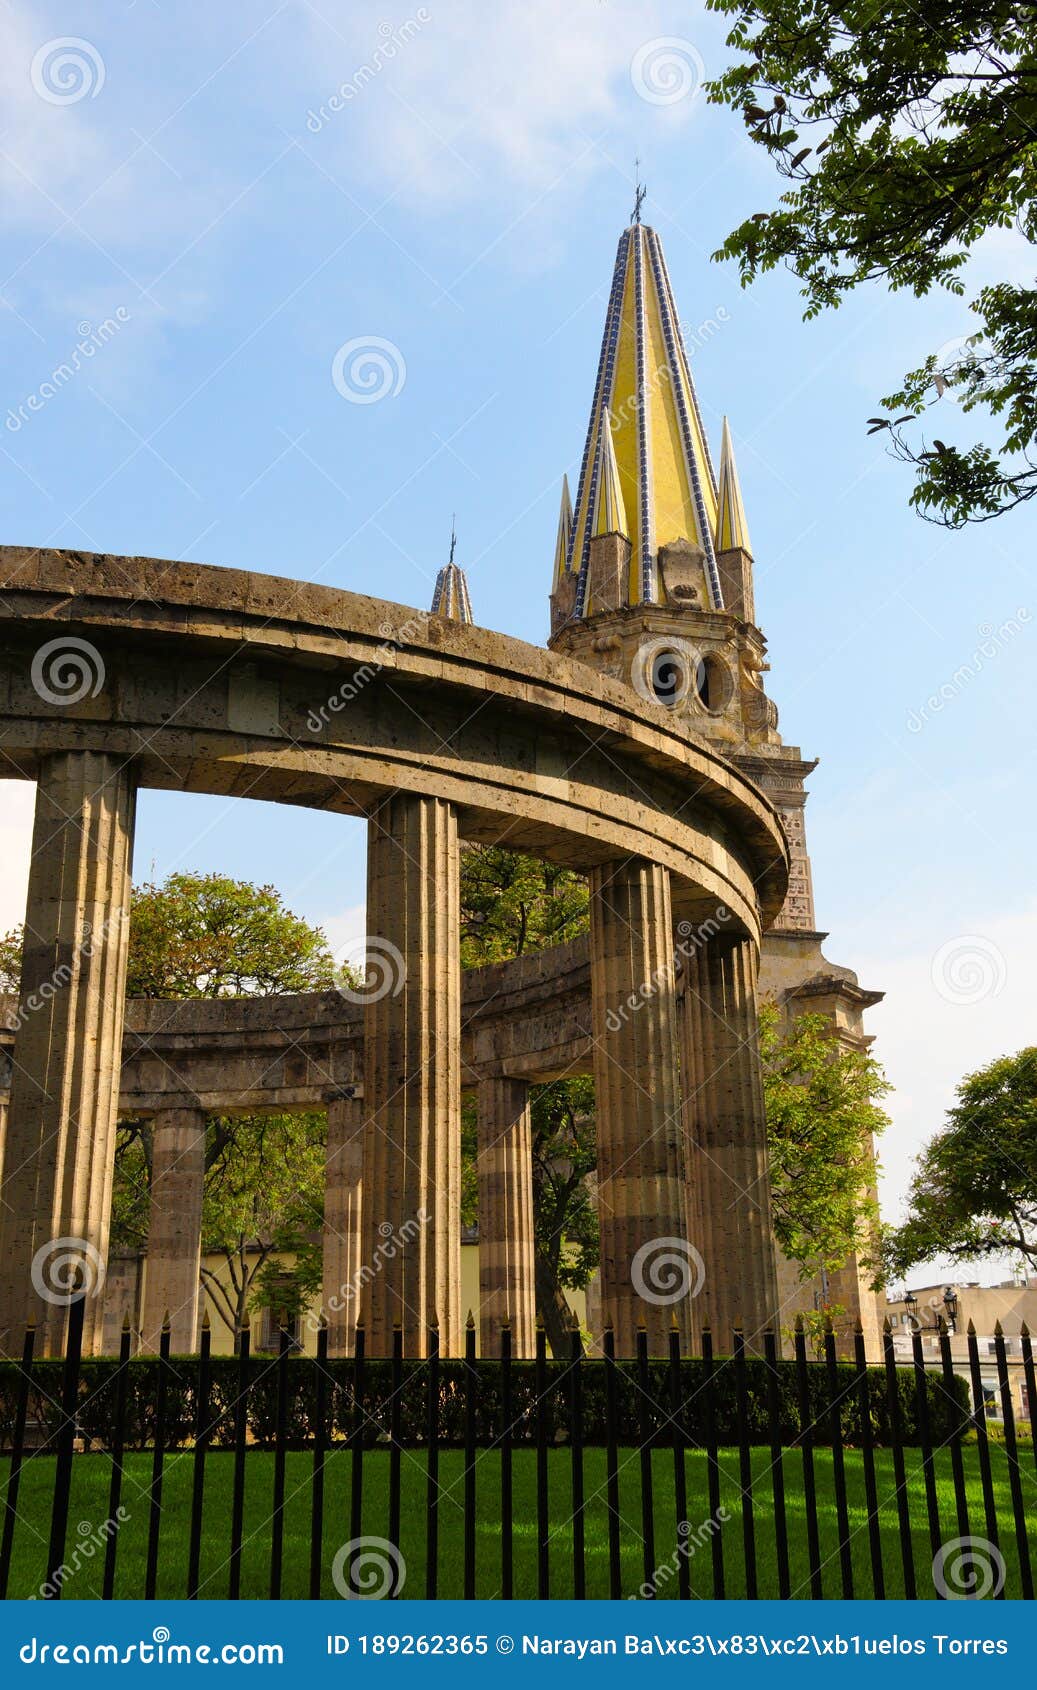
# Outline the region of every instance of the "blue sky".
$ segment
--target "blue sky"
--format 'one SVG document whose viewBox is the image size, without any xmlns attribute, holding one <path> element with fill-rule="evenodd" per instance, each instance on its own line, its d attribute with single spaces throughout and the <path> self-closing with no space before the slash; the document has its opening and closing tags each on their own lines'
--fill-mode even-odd
<svg viewBox="0 0 1037 1690">
<path fill-rule="evenodd" d="M 747 293 L 710 255 L 736 220 L 774 202 L 776 182 L 731 115 L 706 105 L 697 84 L 725 64 L 721 25 L 696 5 L 585 0 L 378 6 L 360 3 L 30 5 L 0 4 L 0 181 L 4 197 L 0 497 L 5 541 L 190 559 L 283 574 L 423 606 L 447 547 L 453 511 L 478 622 L 542 643 L 560 480 L 581 452 L 615 244 L 632 204 L 635 155 L 649 188 L 645 217 L 661 232 L 713 444 L 730 416 L 757 563 L 757 600 L 784 737 L 820 759 L 807 816 L 818 912 L 828 955 L 889 995 L 869 1021 L 897 1091 L 884 1153 L 886 1206 L 894 1213 L 914 1148 L 937 1126 L 961 1072 L 1034 1039 L 1034 668 L 1033 517 L 1024 511 L 959 535 L 929 526 L 907 509 L 910 478 L 863 426 L 900 373 L 972 328 L 965 303 L 945 295 L 918 302 L 872 286 L 827 318 L 805 325 L 794 279 L 774 274 Z M 363 838 L 360 824 L 271 807 L 144 793 L 135 860 L 137 878 L 183 866 L 271 880 L 340 944 L 363 932 Z M 31 794 L 0 784 L 1 925 L 20 918 Z M 372 404 L 345 397 L 332 378 L 340 347 L 388 341 L 392 391 Z M 1029 247 L 1013 229 L 992 237 L 975 257 L 973 279 L 1032 273 Z M 107 318 L 118 325 L 70 381 L 30 409 L 54 370 Z M 952 396 L 940 402 L 939 434 L 970 438 Z"/>
</svg>

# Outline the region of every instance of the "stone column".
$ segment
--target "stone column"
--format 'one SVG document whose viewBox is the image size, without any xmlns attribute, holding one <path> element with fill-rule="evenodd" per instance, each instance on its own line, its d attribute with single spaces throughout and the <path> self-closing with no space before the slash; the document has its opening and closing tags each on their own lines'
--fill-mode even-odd
<svg viewBox="0 0 1037 1690">
<path fill-rule="evenodd" d="M 531 1126 L 527 1082 L 501 1076 L 480 1080 L 478 1091 L 478 1180 L 480 1315 L 480 1349 L 482 1357 L 495 1358 L 500 1354 L 501 1326 L 506 1315 L 510 1321 L 513 1353 L 517 1358 L 535 1355 L 535 1293 Z"/>
<path fill-rule="evenodd" d="M 742 1321 L 747 1348 L 763 1351 L 763 1334 L 770 1325 L 777 1333 L 778 1299 L 756 998 L 757 950 L 751 939 L 718 933 L 697 946 L 688 956 L 685 996 L 687 1072 L 685 1105 L 695 1224 L 700 1230 L 699 1244 L 705 1263 L 705 1279 L 696 1314 L 710 1319 L 716 1351 L 729 1354 L 735 1322 Z"/>
<path fill-rule="evenodd" d="M 168 1312 L 171 1325 L 171 1351 L 175 1354 L 192 1354 L 197 1350 L 200 1280 L 202 1208 L 205 1166 L 206 1112 L 191 1107 L 162 1110 L 152 1118 L 152 1164 L 149 1225 L 142 1320 L 142 1348 L 146 1351 L 158 1351 L 164 1315 Z"/>
<path fill-rule="evenodd" d="M 689 1260 L 682 1190 L 682 1142 L 670 888 L 667 870 L 635 858 L 591 870 L 591 983 L 598 1152 L 598 1183 L 601 1230 L 601 1299 L 603 1319 L 613 1325 L 618 1356 L 634 1356 L 638 1326 L 647 1327 L 650 1354 L 665 1355 L 674 1315 L 685 1339 L 689 1333 L 688 1299 L 695 1283 L 694 1262 Z"/>
<path fill-rule="evenodd" d="M 327 1109 L 326 1179 L 322 1244 L 322 1302 L 328 1325 L 328 1351 L 331 1356 L 352 1355 L 356 1323 L 360 1308 L 361 1278 L 361 1199 L 365 1110 L 362 1100 L 341 1095 L 329 1101 Z"/>
<path fill-rule="evenodd" d="M 39 772 L 27 905 L 22 981 L 0 1211 L 0 1351 L 20 1353 L 25 1322 L 34 1315 L 40 1329 L 40 1354 L 61 1348 L 65 1323 L 65 1278 L 74 1258 L 82 1264 L 88 1288 L 101 1286 L 107 1255 L 124 1007 L 135 786 L 122 756 L 72 751 L 44 757 Z M 85 1305 L 84 1351 L 96 1354 L 102 1328 L 102 1297 L 92 1294 Z"/>
<path fill-rule="evenodd" d="M 391 1354 L 393 1322 L 402 1324 L 405 1355 L 424 1356 L 429 1326 L 438 1319 L 442 1354 L 461 1354 L 460 1267 L 460 1033 L 459 860 L 456 812 L 439 799 L 398 792 L 381 806 L 368 822 L 368 966 L 364 1050 L 365 1124 L 363 1164 L 362 1306 L 368 1354 Z"/>
</svg>

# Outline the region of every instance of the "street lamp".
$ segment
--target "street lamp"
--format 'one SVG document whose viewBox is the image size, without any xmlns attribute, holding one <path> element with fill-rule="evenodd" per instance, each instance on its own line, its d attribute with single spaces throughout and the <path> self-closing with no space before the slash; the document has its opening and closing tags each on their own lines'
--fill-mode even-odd
<svg viewBox="0 0 1037 1690">
<path fill-rule="evenodd" d="M 915 1314 L 915 1308 L 917 1307 L 918 1299 L 916 1295 L 910 1291 L 905 1291 L 903 1300 L 907 1309 L 907 1316 L 910 1330 L 917 1330 L 917 1322 Z"/>
<path fill-rule="evenodd" d="M 958 1298 L 952 1286 L 946 1286 L 943 1293 L 943 1300 L 947 1324 L 949 1332 L 955 1333 L 959 1307 Z"/>
</svg>

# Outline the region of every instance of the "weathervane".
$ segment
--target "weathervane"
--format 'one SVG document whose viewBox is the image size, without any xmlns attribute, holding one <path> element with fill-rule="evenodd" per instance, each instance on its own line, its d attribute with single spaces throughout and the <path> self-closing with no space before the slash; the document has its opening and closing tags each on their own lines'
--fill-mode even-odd
<svg viewBox="0 0 1037 1690">
<path fill-rule="evenodd" d="M 449 557 L 449 564 L 453 565 L 455 556 L 456 544 L 456 515 L 452 513 L 450 550 Z"/>
<path fill-rule="evenodd" d="M 640 183 L 639 177 L 640 159 L 635 157 L 635 202 L 630 223 L 639 225 L 641 221 L 641 208 L 647 194 L 647 188 Z"/>
</svg>

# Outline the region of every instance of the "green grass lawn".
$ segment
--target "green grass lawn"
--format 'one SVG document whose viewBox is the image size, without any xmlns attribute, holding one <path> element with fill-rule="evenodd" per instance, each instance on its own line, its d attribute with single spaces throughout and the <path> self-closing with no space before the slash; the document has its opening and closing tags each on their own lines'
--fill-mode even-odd
<svg viewBox="0 0 1037 1690">
<path fill-rule="evenodd" d="M 80 1564 L 63 1586 L 65 1600 L 99 1596 L 104 1551 L 84 1552 L 107 1513 L 110 1461 L 103 1454 L 76 1457 L 66 1559 L 71 1563 L 78 1544 Z M 45 1573 L 54 1459 L 37 1455 L 23 1469 L 9 1595 L 37 1595 Z M 249 1599 L 268 1596 L 273 1455 L 251 1449 L 247 1464 L 241 1594 Z M 192 1457 L 181 1453 L 166 1459 L 158 1595 L 173 1599 L 186 1593 Z M 207 1457 L 202 1560 L 203 1598 L 227 1596 L 233 1456 L 220 1450 Z M 151 1456 L 137 1453 L 127 1458 L 115 1596 L 143 1595 Z M 311 1455 L 291 1452 L 287 1459 L 283 1596 L 308 1596 Z M 500 1458 L 492 1452 L 480 1454 L 477 1469 L 477 1595 L 488 1599 L 500 1595 Z M 461 1597 L 463 1561 L 462 1454 L 447 1449 L 441 1453 L 439 1596 Z M 403 1597 L 425 1596 L 425 1465 L 422 1451 L 403 1452 L 401 1550 L 407 1567 Z M 516 1597 L 537 1595 L 535 1452 L 521 1449 L 514 1456 L 514 1576 Z M 587 1595 L 608 1597 L 608 1547 L 604 1452 L 593 1448 L 585 1454 Z M 569 1451 L 549 1451 L 552 1598 L 572 1595 Z M 623 1594 L 635 1594 L 643 1580 L 640 1473 L 637 1451 L 620 1451 Z M 350 1459 L 338 1450 L 327 1459 L 322 1596 L 335 1597 L 330 1569 L 337 1549 L 350 1537 Z M 657 1591 L 661 1599 L 677 1596 L 672 1455 L 663 1450 L 654 1455 L 655 1565 L 672 1569 Z M 769 1453 L 752 1452 L 760 1596 L 777 1596 Z M 722 1451 L 722 1504 L 731 1516 L 722 1529 L 728 1597 L 745 1594 L 737 1452 Z M 799 1452 L 784 1454 L 793 1595 L 809 1596 L 809 1568 Z M 831 1453 L 819 1449 L 816 1460 L 825 1595 L 841 1595 Z M 848 1450 L 846 1461 L 856 1594 L 872 1596 L 863 1476 L 859 1454 Z M 891 1457 L 883 1450 L 876 1457 L 887 1596 L 903 1595 Z M 919 1596 L 933 1596 L 923 1482 L 917 1451 L 907 1451 L 910 1505 Z M 364 1535 L 385 1537 L 388 1523 L 388 1454 L 381 1449 L 364 1454 Z M 1007 1595 L 1021 1595 L 1005 1453 L 991 1448 L 1002 1552 L 1008 1565 Z M 709 1517 L 706 1458 L 698 1451 L 687 1454 L 688 1517 L 693 1529 Z M 936 1455 L 943 1539 L 957 1537 L 949 1451 Z M 985 1537 L 976 1448 L 963 1449 L 972 1533 Z M 705 1537 L 688 1561 L 694 1596 L 712 1596 L 711 1550 Z M 1028 1446 L 1021 1453 L 1024 1495 L 1032 1524 L 1031 1551 L 1037 1561 L 1037 1483 Z"/>
</svg>

